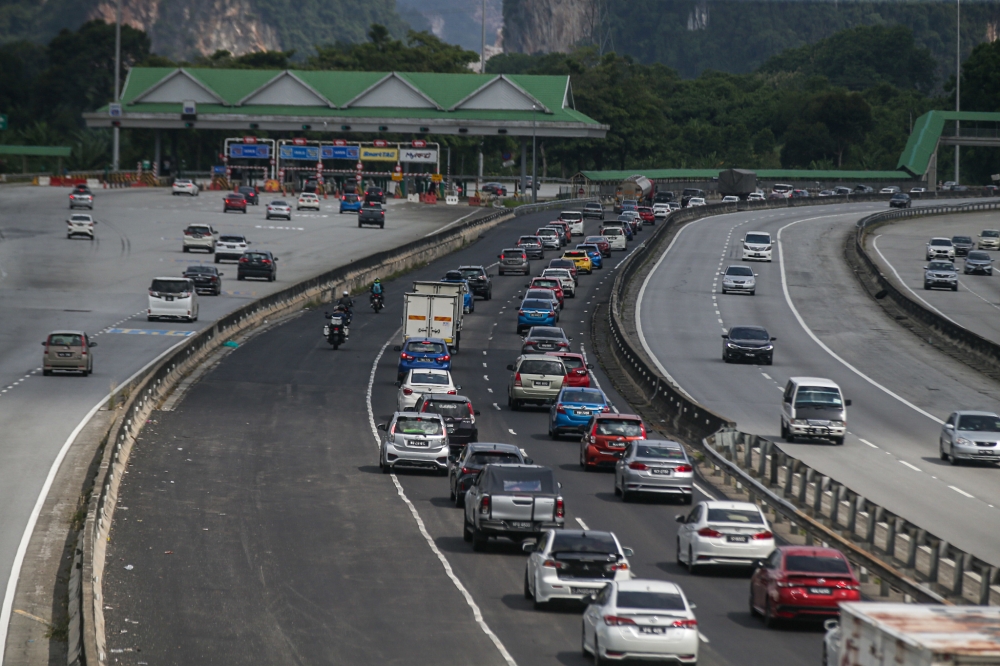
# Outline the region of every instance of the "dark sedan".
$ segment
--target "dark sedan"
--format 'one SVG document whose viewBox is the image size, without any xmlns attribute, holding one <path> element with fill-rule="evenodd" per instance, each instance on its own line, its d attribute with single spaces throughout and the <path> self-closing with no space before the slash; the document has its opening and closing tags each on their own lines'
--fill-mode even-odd
<svg viewBox="0 0 1000 666">
<path fill-rule="evenodd" d="M 542 240 L 539 236 L 531 235 L 526 236 L 521 236 L 517 241 L 516 246 L 522 249 L 529 259 L 544 259 L 544 252 Z"/>
<path fill-rule="evenodd" d="M 467 282 L 474 296 L 479 296 L 486 300 L 491 300 L 492 296 L 492 280 L 493 274 L 488 273 L 483 266 L 466 265 L 457 268 Z"/>
<path fill-rule="evenodd" d="M 727 334 L 721 334 L 724 340 L 722 358 L 727 363 L 735 361 L 749 361 L 766 365 L 773 365 L 773 343 L 777 338 L 769 336 L 768 331 L 762 327 L 752 326 L 733 327 Z"/>
<path fill-rule="evenodd" d="M 521 354 L 569 351 L 570 347 L 570 340 L 561 327 L 533 326 L 529 330 L 523 341 Z"/>
<path fill-rule="evenodd" d="M 956 235 L 952 237 L 952 243 L 954 247 L 956 257 L 969 255 L 968 254 L 971 250 L 975 248 L 975 244 L 970 236 Z"/>
<path fill-rule="evenodd" d="M 243 280 L 249 277 L 258 278 L 265 278 L 269 281 L 276 281 L 276 263 L 278 259 L 269 251 L 248 251 L 239 259 L 237 279 Z"/>
<path fill-rule="evenodd" d="M 183 277 L 191 279 L 194 283 L 195 289 L 197 294 L 217 295 L 221 295 L 221 278 L 224 274 L 218 271 L 215 266 L 203 266 L 197 265 L 188 267 L 183 274 Z"/>
<path fill-rule="evenodd" d="M 452 455 L 457 455 L 461 448 L 469 443 L 478 441 L 478 430 L 475 417 L 480 413 L 473 408 L 469 399 L 465 396 L 445 394 L 424 394 L 418 399 L 413 411 L 440 414 L 445 421 Z"/>
<path fill-rule="evenodd" d="M 910 195 L 905 193 L 899 192 L 892 196 L 889 201 L 889 206 L 892 208 L 911 208 L 912 202 Z"/>
<path fill-rule="evenodd" d="M 582 213 L 584 219 L 593 218 L 603 221 L 604 219 L 604 211 L 603 206 L 599 203 L 591 202 L 584 205 Z"/>
<path fill-rule="evenodd" d="M 988 275 L 992 275 L 993 269 L 993 260 L 990 254 L 986 252 L 977 250 L 969 251 L 964 264 L 964 274 L 981 273 Z"/>
<path fill-rule="evenodd" d="M 466 492 L 485 465 L 490 464 L 533 464 L 533 460 L 524 457 L 521 451 L 516 445 L 503 443 L 469 443 L 459 455 L 452 458 L 449 470 L 449 476 L 450 496 L 457 506 L 463 506 Z"/>
<path fill-rule="evenodd" d="M 238 192 L 243 194 L 246 200 L 249 205 L 259 205 L 259 199 L 257 187 L 248 186 L 240 186 Z"/>
</svg>

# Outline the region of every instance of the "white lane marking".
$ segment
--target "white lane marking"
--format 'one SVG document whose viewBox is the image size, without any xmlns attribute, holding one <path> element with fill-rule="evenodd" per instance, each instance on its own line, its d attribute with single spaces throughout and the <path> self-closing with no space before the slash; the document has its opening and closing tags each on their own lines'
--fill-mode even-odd
<svg viewBox="0 0 1000 666">
<path fill-rule="evenodd" d="M 859 442 L 860 441 L 865 444 L 872 448 L 878 449 L 879 447 L 866 440 L 862 438 L 859 438 Z"/>
<path fill-rule="evenodd" d="M 485 350 L 483 350 L 482 353 L 484 356 L 487 355 L 487 351 Z"/>
<path fill-rule="evenodd" d="M 917 299 L 923 303 L 929 308 L 952 323 L 959 325 L 959 324 L 929 303 L 906 284 L 900 276 L 895 268 L 882 253 L 878 246 L 878 240 L 882 235 L 877 235 L 873 240 L 873 247 L 881 258 L 894 274 L 898 282 Z"/>
<path fill-rule="evenodd" d="M 485 381 L 489 381 L 488 375 L 483 375 L 483 377 Z"/>
<path fill-rule="evenodd" d="M 508 429 L 508 432 L 512 435 L 516 436 L 516 432 L 512 429 Z"/>
<path fill-rule="evenodd" d="M 959 280 L 960 284 L 968 291 L 987 304 L 991 307 L 1000 310 L 1000 307 L 990 301 L 972 289 L 968 286 L 967 282 Z"/>
<path fill-rule="evenodd" d="M 487 367 L 487 363 L 483 362 L 482 365 L 485 369 Z"/>
<path fill-rule="evenodd" d="M 705 496 L 711 499 L 715 499 L 716 495 L 709 492 L 696 483 L 692 483 L 693 487 L 699 492 Z"/>
<path fill-rule="evenodd" d="M 446 229 L 466 219 L 474 214 L 479 211 L 473 211 L 468 214 L 461 217 L 455 220 L 424 235 L 424 237 L 428 237 Z"/>
<path fill-rule="evenodd" d="M 709 639 L 702 633 L 699 630 L 699 633 L 698 633 L 700 641 L 707 644 L 710 643 Z"/>
<path fill-rule="evenodd" d="M 432 551 L 441 563 L 447 575 L 462 595 L 472 611 L 475 620 L 483 632 L 487 635 L 497 648 L 501 655 L 509 666 L 517 666 L 515 661 L 496 634 L 492 631 L 485 621 L 480 609 L 468 591 L 454 572 L 447 558 L 439 549 L 427 529 L 419 513 L 407 496 L 395 473 L 390 476 L 398 494 L 410 511 L 416 523 L 421 534 Z M 377 448 L 381 455 L 381 442 L 375 421 L 372 403 L 372 390 L 378 364 L 388 346 L 400 332 L 401 326 L 390 337 L 382 347 L 373 362 L 367 387 L 366 398 L 370 428 Z"/>
<path fill-rule="evenodd" d="M 501 407 L 497 404 L 499 403 L 494 402 L 493 405 L 496 409 L 497 411 L 501 411 Z"/>
<path fill-rule="evenodd" d="M 492 388 L 487 388 L 487 391 L 492 394 L 493 392 Z"/>
<path fill-rule="evenodd" d="M 764 377 L 769 380 L 774 380 L 766 373 L 762 372 L 763 377 Z"/>
<path fill-rule="evenodd" d="M 587 525 L 581 518 L 577 517 L 575 519 L 584 531 L 585 530 L 590 530 L 590 529 Z"/>
<path fill-rule="evenodd" d="M 0 664 L 3 663 L 6 641 L 14 596 L 22 565 L 30 539 L 48 493 L 60 466 L 69 449 L 80 432 L 89 422 L 94 415 L 111 397 L 110 392 L 94 406 L 71 432 L 53 461 L 30 515 L 14 558 L 3 601 L 0 611 Z M 118 385 L 127 387 L 133 380 L 187 341 L 181 340 L 157 356 Z"/>
<path fill-rule="evenodd" d="M 958 493 L 966 497 L 970 498 L 974 498 L 974 496 L 955 486 L 951 485 L 948 486 L 948 487 Z"/>
<path fill-rule="evenodd" d="M 841 217 L 852 213 L 821 216 L 793 221 L 780 228 L 777 233 L 777 242 L 779 253 L 779 263 L 783 293 L 787 304 L 801 327 L 815 343 L 837 361 L 873 386 L 924 416 L 943 426 L 943 421 L 872 379 L 841 357 L 823 342 L 815 334 L 808 326 L 792 301 L 788 287 L 784 259 L 782 236 L 784 230 L 799 223 L 834 217 Z"/>
<path fill-rule="evenodd" d="M 922 472 L 923 471 L 919 468 L 911 464 L 906 461 L 900 460 L 899 462 L 904 465 L 918 472 Z"/>
</svg>

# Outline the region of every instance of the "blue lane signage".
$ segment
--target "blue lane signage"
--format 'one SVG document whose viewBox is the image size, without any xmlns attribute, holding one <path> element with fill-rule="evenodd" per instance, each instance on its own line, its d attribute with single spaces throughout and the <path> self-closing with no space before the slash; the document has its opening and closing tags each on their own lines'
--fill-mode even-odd
<svg viewBox="0 0 1000 666">
<path fill-rule="evenodd" d="M 308 160 L 316 163 L 320 158 L 319 146 L 300 146 L 282 145 L 279 149 L 279 157 L 283 160 Z"/>
<path fill-rule="evenodd" d="M 322 157 L 324 160 L 329 159 L 341 159 L 357 161 L 359 157 L 359 146 L 336 146 L 324 145 L 322 148 Z"/>
<path fill-rule="evenodd" d="M 266 159 L 270 158 L 270 146 L 266 144 L 230 144 L 229 149 L 229 157 L 234 158 L 243 158 Z"/>
</svg>

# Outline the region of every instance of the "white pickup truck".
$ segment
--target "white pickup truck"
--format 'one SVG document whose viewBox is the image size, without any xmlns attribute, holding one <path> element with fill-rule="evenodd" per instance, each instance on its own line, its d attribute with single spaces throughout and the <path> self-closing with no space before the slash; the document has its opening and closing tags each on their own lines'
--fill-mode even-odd
<svg viewBox="0 0 1000 666">
<path fill-rule="evenodd" d="M 455 354 L 459 351 L 464 309 L 464 283 L 427 282 L 414 282 L 412 292 L 404 294 L 403 329 L 403 342 L 412 337 L 427 337 L 444 339 Z"/>
<path fill-rule="evenodd" d="M 531 538 L 538 539 L 544 530 L 565 527 L 565 508 L 559 485 L 551 468 L 537 465 L 509 464 L 489 464 L 484 467 L 466 493 L 463 538 L 471 542 L 475 551 L 483 551 L 490 537 L 504 537 L 518 543 Z"/>
</svg>

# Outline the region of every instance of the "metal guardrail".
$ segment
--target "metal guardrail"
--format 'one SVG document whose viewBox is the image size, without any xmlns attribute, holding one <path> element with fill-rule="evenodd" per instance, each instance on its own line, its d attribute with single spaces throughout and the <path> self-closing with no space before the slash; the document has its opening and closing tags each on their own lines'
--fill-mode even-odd
<svg viewBox="0 0 1000 666">
<path fill-rule="evenodd" d="M 608 317 L 611 350 L 619 364 L 655 409 L 668 417 L 671 430 L 703 452 L 717 466 L 742 481 L 756 501 L 766 504 L 772 511 L 804 528 L 809 540 L 817 539 L 837 545 L 854 564 L 863 566 L 881 579 L 883 596 L 895 589 L 911 600 L 932 603 L 957 600 L 978 604 L 1000 604 L 997 567 L 958 549 L 919 526 L 871 502 L 842 483 L 820 473 L 780 450 L 773 441 L 735 430 L 731 421 L 685 396 L 648 362 L 639 345 L 629 337 L 621 314 L 629 284 L 641 268 L 656 258 L 668 235 L 668 229 L 701 217 L 737 211 L 733 204 L 682 210 L 672 214 L 626 261 L 613 284 Z M 921 208 L 875 214 L 864 219 L 885 221 L 916 215 Z M 975 206 L 999 206 L 995 204 L 971 204 Z M 955 209 L 949 206 L 930 210 Z"/>
</svg>

